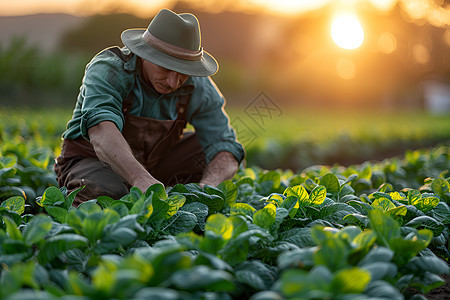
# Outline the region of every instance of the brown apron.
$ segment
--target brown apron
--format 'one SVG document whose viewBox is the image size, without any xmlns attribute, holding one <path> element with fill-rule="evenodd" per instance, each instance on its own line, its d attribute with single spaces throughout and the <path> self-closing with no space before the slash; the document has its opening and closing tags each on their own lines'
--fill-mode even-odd
<svg viewBox="0 0 450 300">
<path fill-rule="evenodd" d="M 137 160 L 157 179 L 167 185 L 172 185 L 178 183 L 199 182 L 206 165 L 204 155 L 195 133 L 190 132 L 183 135 L 183 131 L 186 126 L 187 109 L 190 99 L 191 87 L 187 87 L 186 93 L 179 96 L 177 103 L 177 111 L 178 115 L 175 120 L 161 120 L 150 118 L 134 116 L 129 113 L 132 105 L 131 96 L 124 101 L 122 109 L 125 119 L 122 134 L 129 144 Z M 60 186 L 67 186 L 69 193 L 79 187 L 85 186 L 77 195 L 73 205 L 77 205 L 84 201 L 104 195 L 117 199 L 128 193 L 130 186 L 118 175 L 113 172 L 108 165 L 104 164 L 98 159 L 90 142 L 81 137 L 74 140 L 65 139 L 62 146 L 61 156 L 56 159 L 55 170 Z"/>
</svg>

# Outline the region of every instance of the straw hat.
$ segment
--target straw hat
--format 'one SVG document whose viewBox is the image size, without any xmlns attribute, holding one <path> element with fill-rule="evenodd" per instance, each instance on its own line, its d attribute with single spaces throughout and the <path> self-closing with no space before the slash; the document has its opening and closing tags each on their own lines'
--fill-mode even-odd
<svg viewBox="0 0 450 300">
<path fill-rule="evenodd" d="M 215 74 L 218 69 L 217 61 L 201 47 L 201 37 L 198 19 L 192 14 L 185 13 L 181 14 L 177 14 L 170 10 L 162 8 L 152 20 L 147 29 L 129 29 L 122 32 L 121 38 L 124 44 L 136 55 L 146 60 L 163 67 L 184 74 L 194 76 L 209 76 Z"/>
</svg>

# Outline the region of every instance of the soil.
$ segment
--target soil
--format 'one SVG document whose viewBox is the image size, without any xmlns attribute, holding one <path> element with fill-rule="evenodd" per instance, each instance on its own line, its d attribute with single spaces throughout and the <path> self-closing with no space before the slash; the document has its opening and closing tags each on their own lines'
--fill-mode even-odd
<svg viewBox="0 0 450 300">
<path fill-rule="evenodd" d="M 450 300 L 450 275 L 439 275 L 445 280 L 446 284 L 434 289 L 429 292 L 425 294 L 421 294 L 424 296 L 429 300 Z M 415 289 L 411 288 L 407 289 L 407 293 L 411 295 L 415 294 L 419 294 L 418 293 Z"/>
<path fill-rule="evenodd" d="M 428 300 L 445 300 L 445 299 L 449 300 L 450 298 L 450 275 L 441 275 L 441 276 L 446 282 L 446 284 L 432 290 L 424 295 Z"/>
</svg>

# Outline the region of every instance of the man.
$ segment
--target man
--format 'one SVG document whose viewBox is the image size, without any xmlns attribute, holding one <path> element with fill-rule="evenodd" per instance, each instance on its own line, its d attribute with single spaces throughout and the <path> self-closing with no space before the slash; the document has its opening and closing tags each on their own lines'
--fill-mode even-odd
<svg viewBox="0 0 450 300">
<path fill-rule="evenodd" d="M 245 154 L 243 147 L 237 140 L 224 109 L 224 98 L 209 77 L 217 72 L 218 65 L 215 59 L 202 49 L 199 22 L 193 14 L 177 14 L 164 8 L 153 19 L 147 29 L 130 29 L 123 32 L 121 36 L 125 48 L 114 47 L 106 49 L 95 56 L 87 66 L 73 114 L 63 135 L 64 140 L 61 154 L 56 161 L 55 168 L 60 186 L 66 186 L 69 192 L 84 186 L 75 199 L 74 205 L 104 195 L 117 199 L 128 193 L 130 187 L 135 186 L 145 192 L 149 186 L 158 183 L 169 185 L 179 183 L 196 182 L 202 187 L 206 185 L 214 186 L 234 176 Z M 182 132 L 188 122 L 194 126 L 195 132 Z"/>
</svg>

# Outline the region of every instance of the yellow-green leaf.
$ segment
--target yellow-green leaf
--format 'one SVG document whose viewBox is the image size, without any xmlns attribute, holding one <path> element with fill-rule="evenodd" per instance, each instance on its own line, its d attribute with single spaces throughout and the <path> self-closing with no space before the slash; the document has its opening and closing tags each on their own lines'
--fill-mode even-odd
<svg viewBox="0 0 450 300">
<path fill-rule="evenodd" d="M 292 196 L 293 196 L 297 197 L 299 204 L 306 205 L 310 204 L 309 197 L 307 192 L 305 188 L 301 185 L 297 185 L 292 187 L 287 187 L 283 194 L 287 197 Z"/>
<path fill-rule="evenodd" d="M 271 225 L 275 222 L 276 214 L 276 208 L 274 204 L 270 203 L 263 208 L 264 209 L 259 210 L 254 214 L 253 218 L 253 222 L 254 224 L 266 229 L 269 229 Z"/>
<path fill-rule="evenodd" d="M 317 205 L 318 205 L 322 204 L 326 197 L 326 189 L 324 186 L 320 185 L 318 185 L 312 190 L 310 195 L 311 203 Z"/>
<path fill-rule="evenodd" d="M 230 214 L 232 215 L 236 215 L 240 214 L 246 216 L 246 215 L 250 216 L 254 216 L 253 215 L 256 210 L 256 209 L 246 203 L 236 203 L 232 205 L 231 204 Z"/>
<path fill-rule="evenodd" d="M 396 207 L 390 200 L 384 197 L 380 197 L 380 198 L 375 199 L 372 204 L 372 207 L 376 208 L 384 212 L 387 212 L 388 210 L 395 209 Z"/>
<path fill-rule="evenodd" d="M 10 197 L 10 198 L 2 202 L 1 205 L 2 207 L 6 207 L 8 210 L 13 211 L 19 214 L 20 215 L 24 212 L 25 206 L 25 200 L 23 197 L 19 196 L 13 196 L 15 197 Z"/>
<path fill-rule="evenodd" d="M 225 241 L 230 239 L 232 235 L 233 230 L 233 226 L 232 221 L 228 219 L 228 218 L 221 214 L 215 214 L 208 217 L 205 228 L 205 231 L 211 231 L 215 233 L 217 235 L 221 236 Z"/>
<path fill-rule="evenodd" d="M 170 217 L 174 215 L 184 204 L 186 200 L 185 196 L 181 195 L 173 195 L 168 198 L 167 198 L 166 202 L 169 204 L 169 208 L 167 212 L 167 217 Z"/>
<path fill-rule="evenodd" d="M 345 269 L 338 271 L 332 280 L 331 285 L 333 291 L 337 294 L 356 294 L 363 293 L 366 287 L 371 279 L 371 274 L 367 271 L 356 267 L 348 269 Z"/>
</svg>

